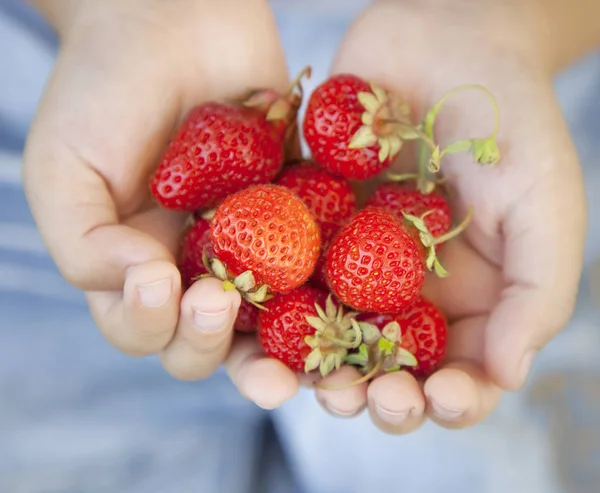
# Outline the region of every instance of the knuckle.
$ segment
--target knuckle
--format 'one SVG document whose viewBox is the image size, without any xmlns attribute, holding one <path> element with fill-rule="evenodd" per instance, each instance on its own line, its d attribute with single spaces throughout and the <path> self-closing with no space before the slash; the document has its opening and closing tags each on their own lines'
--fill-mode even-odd
<svg viewBox="0 0 600 493">
<path fill-rule="evenodd" d="M 81 290 L 87 290 L 90 283 L 90 278 L 88 269 L 83 263 L 78 261 L 75 255 L 66 256 L 58 255 L 54 255 L 55 261 L 58 269 L 61 275 L 68 283 Z"/>
<path fill-rule="evenodd" d="M 97 321 L 97 324 L 107 340 L 117 349 L 121 352 L 132 357 L 145 357 L 153 355 L 162 350 L 169 342 L 172 332 L 166 329 L 158 329 L 155 327 L 142 327 L 128 325 L 124 322 L 117 324 L 107 319 Z"/>
</svg>

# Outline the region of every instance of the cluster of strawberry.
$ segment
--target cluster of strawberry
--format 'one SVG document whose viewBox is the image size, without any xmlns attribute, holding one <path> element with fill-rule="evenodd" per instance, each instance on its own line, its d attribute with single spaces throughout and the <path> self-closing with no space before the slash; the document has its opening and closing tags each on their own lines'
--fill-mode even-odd
<svg viewBox="0 0 600 493">
<path fill-rule="evenodd" d="M 291 160 L 287 151 L 296 142 L 297 116 L 302 100 L 301 78 L 310 73 L 307 68 L 284 94 L 267 89 L 253 91 L 238 101 L 204 103 L 192 110 L 174 135 L 151 182 L 152 193 L 162 207 L 193 213 L 183 238 L 179 265 L 185 287 L 204 275 L 220 278 L 225 289 L 237 289 L 244 298 L 234 328 L 243 332 L 255 332 L 265 352 L 297 372 L 319 372 L 322 377 L 346 364 L 360 368 L 367 380 L 382 371 L 406 370 L 418 376 L 427 376 L 442 364 L 446 351 L 447 321 L 438 308 L 421 294 L 427 270 L 443 278 L 447 274 L 436 255 L 445 243 L 466 228 L 469 216 L 454 228 L 446 191 L 440 184 L 440 160 L 447 154 L 469 150 L 478 163 L 493 165 L 500 159 L 494 133 L 486 139 L 465 139 L 440 148 L 433 132 L 436 117 L 450 92 L 415 125 L 411 120 L 410 108 L 398 95 L 375 86 L 351 74 L 334 75 L 318 86 L 310 96 L 301 129 L 311 152 L 311 159 Z M 418 173 L 404 175 L 386 173 L 406 140 L 421 144 Z M 360 206 L 356 191 L 365 181 L 382 175 L 387 174 Z M 465 86 L 485 91 L 481 86 Z"/>
</svg>

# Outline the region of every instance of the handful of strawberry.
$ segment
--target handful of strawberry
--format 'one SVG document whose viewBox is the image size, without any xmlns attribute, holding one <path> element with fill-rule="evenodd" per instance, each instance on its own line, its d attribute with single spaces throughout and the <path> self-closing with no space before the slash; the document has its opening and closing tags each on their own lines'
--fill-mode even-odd
<svg viewBox="0 0 600 493">
<path fill-rule="evenodd" d="M 441 366 L 446 353 L 447 321 L 438 308 L 421 294 L 427 271 L 441 277 L 449 275 L 436 256 L 445 244 L 467 228 L 473 210 L 454 227 L 447 193 L 440 187 L 441 161 L 447 154 L 469 151 L 479 164 L 495 165 L 501 157 L 495 140 L 499 123 L 490 137 L 483 139 L 465 139 L 440 148 L 434 134 L 435 119 L 447 99 L 457 91 L 471 89 L 485 92 L 499 114 L 493 97 L 483 86 L 461 86 L 448 93 L 416 124 L 411 121 L 410 108 L 398 95 L 375 86 L 352 74 L 335 75 L 324 82 L 310 95 L 302 129 L 313 158 L 294 162 L 286 161 L 286 148 L 296 129 L 297 113 L 302 101 L 301 77 L 311 73 L 307 68 L 284 95 L 268 89 L 253 91 L 242 101 L 206 103 L 192 110 L 172 139 L 150 184 L 155 200 L 164 207 L 194 214 L 183 238 L 179 263 L 185 287 L 201 276 L 214 276 L 222 281 L 224 290 L 238 289 L 244 300 L 234 328 L 246 332 L 256 331 L 264 351 L 296 372 L 319 372 L 322 377 L 346 364 L 356 366 L 365 373 L 360 382 L 375 377 L 379 372 L 405 370 L 424 378 Z M 360 208 L 352 184 L 386 173 L 406 141 L 419 141 L 418 172 L 410 175 L 388 175 Z"/>
</svg>

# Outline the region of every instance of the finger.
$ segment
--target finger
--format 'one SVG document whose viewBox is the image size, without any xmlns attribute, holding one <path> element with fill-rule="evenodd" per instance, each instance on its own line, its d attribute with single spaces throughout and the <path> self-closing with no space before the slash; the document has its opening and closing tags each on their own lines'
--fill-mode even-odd
<svg viewBox="0 0 600 493">
<path fill-rule="evenodd" d="M 259 344 L 255 335 L 236 334 L 231 349 L 230 353 L 225 362 L 225 367 L 231 380 L 243 396 L 262 408 L 271 410 L 277 408 L 297 394 L 299 387 L 297 376 L 280 361 L 266 356 Z"/>
<path fill-rule="evenodd" d="M 207 278 L 195 282 L 185 293 L 181 301 L 179 321 L 173 340 L 164 349 L 159 356 L 166 371 L 177 379 L 186 380 L 197 380 L 208 376 L 215 371 L 225 358 L 229 350 L 233 333 L 233 325 L 242 299 L 236 290 L 224 291 L 222 282 L 215 278 Z"/>
<path fill-rule="evenodd" d="M 122 290 L 100 292 L 96 291 L 86 293 L 89 308 L 98 328 L 112 345 L 127 354 L 134 356 L 143 356 L 154 354 L 165 346 L 172 338 L 178 319 L 181 290 L 181 280 L 179 272 L 172 261 L 152 260 L 141 264 L 133 266 L 127 270 L 124 286 Z M 153 238 L 162 238 L 169 243 L 166 247 L 174 250 L 176 246 L 175 238 L 179 235 L 180 222 L 167 211 L 155 208 L 127 219 L 127 227 L 133 227 Z"/>
<path fill-rule="evenodd" d="M 579 188 L 578 178 L 562 176 L 560 172 L 549 172 L 516 207 L 512 208 L 504 221 L 505 231 L 504 276 L 507 286 L 502 293 L 501 300 L 491 313 L 488 325 L 485 350 L 487 371 L 500 386 L 508 390 L 518 389 L 525 383 L 537 351 L 565 327 L 574 310 L 583 261 L 586 217 L 583 194 Z"/>
<path fill-rule="evenodd" d="M 146 356 L 155 353 L 164 347 L 170 340 L 177 322 L 181 292 L 181 280 L 178 270 L 172 263 L 158 260 L 154 260 L 132 267 L 128 272 L 122 292 L 86 292 L 91 314 L 96 324 L 109 342 L 119 350 L 132 356 Z"/>
<path fill-rule="evenodd" d="M 341 417 L 354 417 L 361 413 L 367 406 L 367 383 L 349 386 L 353 382 L 361 378 L 360 373 L 353 367 L 347 366 L 335 371 L 319 381 L 319 385 L 334 387 L 342 386 L 347 387 L 339 390 L 328 390 L 321 388 L 316 388 L 315 396 L 317 400 L 323 408 L 332 414 Z"/>
<path fill-rule="evenodd" d="M 424 421 L 425 399 L 421 387 L 415 378 L 407 372 L 396 372 L 377 377 L 368 387 L 368 405 L 370 414 L 373 421 L 382 431 L 392 434 L 406 434 L 419 428 Z"/>
<path fill-rule="evenodd" d="M 455 323 L 449 329 L 447 353 L 443 367 L 425 381 L 424 390 L 427 400 L 427 415 L 439 424 L 447 428 L 462 428 L 474 425 L 485 419 L 492 411 L 497 404 L 502 391 L 485 372 L 483 365 L 487 315 L 470 317 Z"/>
<path fill-rule="evenodd" d="M 496 406 L 501 396 L 502 392 L 484 373 L 481 368 L 467 361 L 462 361 L 450 364 L 434 374 L 425 382 L 424 389 L 427 400 L 427 415 L 434 421 L 445 428 L 458 429 L 474 426 L 484 420 Z"/>
<path fill-rule="evenodd" d="M 90 29 L 87 33 L 75 32 L 65 41 L 31 129 L 24 156 L 24 184 L 31 209 L 42 236 L 61 273 L 69 282 L 84 290 L 122 290 L 126 268 L 153 260 L 171 260 L 171 255 L 162 243 L 145 233 L 120 224 L 120 219 L 139 209 L 148 197 L 147 181 L 150 170 L 166 141 L 179 113 L 176 91 L 167 70 L 148 60 L 140 44 L 131 41 L 141 33 L 134 31 L 119 36 L 124 48 L 116 54 L 103 49 L 110 41 L 102 29 Z"/>
</svg>

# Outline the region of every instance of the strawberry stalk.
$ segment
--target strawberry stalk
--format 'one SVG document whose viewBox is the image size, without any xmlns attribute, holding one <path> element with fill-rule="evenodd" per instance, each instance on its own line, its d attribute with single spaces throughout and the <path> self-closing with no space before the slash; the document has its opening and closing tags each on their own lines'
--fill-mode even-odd
<svg viewBox="0 0 600 493">
<path fill-rule="evenodd" d="M 429 270 L 434 272 L 439 277 L 448 277 L 448 272 L 439 261 L 436 254 L 436 246 L 446 242 L 458 236 L 466 229 L 472 218 L 473 212 L 473 207 L 469 206 L 466 214 L 462 221 L 454 228 L 443 235 L 435 237 L 431 234 L 425 224 L 424 218 L 433 211 L 428 211 L 419 217 L 409 214 L 403 212 L 403 216 L 408 223 L 417 229 L 421 243 L 427 250 L 427 256 L 425 264 Z"/>
<path fill-rule="evenodd" d="M 496 140 L 500 126 L 500 114 L 498 105 L 492 93 L 484 86 L 473 84 L 459 86 L 446 93 L 427 113 L 422 122 L 416 125 L 411 123 L 407 113 L 393 118 L 387 118 L 379 121 L 380 128 L 386 128 L 388 138 L 394 139 L 399 138 L 403 141 L 410 140 L 419 140 L 419 169 L 417 174 L 388 174 L 388 178 L 393 181 L 402 181 L 416 178 L 418 190 L 425 194 L 431 193 L 439 182 L 432 177 L 440 172 L 442 159 L 447 155 L 462 152 L 470 152 L 475 161 L 480 164 L 493 166 L 497 164 L 501 156 Z M 456 141 L 442 148 L 436 141 L 434 133 L 434 127 L 438 116 L 448 99 L 455 94 L 467 90 L 475 90 L 483 93 L 491 103 L 494 113 L 494 129 L 488 137 L 482 138 L 469 138 Z"/>
</svg>

